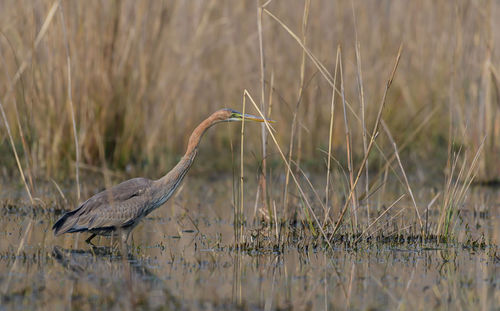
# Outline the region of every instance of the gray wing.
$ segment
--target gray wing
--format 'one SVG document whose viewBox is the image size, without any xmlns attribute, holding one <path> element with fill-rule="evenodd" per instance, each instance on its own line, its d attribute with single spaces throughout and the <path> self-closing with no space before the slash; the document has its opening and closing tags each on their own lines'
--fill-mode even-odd
<svg viewBox="0 0 500 311">
<path fill-rule="evenodd" d="M 93 196 L 83 203 L 76 209 L 65 214 L 55 223 L 52 229 L 56 235 L 62 234 L 68 232 L 73 232 L 84 231 L 101 228 L 122 227 L 127 225 L 133 223 L 134 219 L 139 216 L 141 212 L 151 200 L 151 190 L 152 181 L 144 178 L 136 178 L 128 180 L 101 192 Z"/>
</svg>

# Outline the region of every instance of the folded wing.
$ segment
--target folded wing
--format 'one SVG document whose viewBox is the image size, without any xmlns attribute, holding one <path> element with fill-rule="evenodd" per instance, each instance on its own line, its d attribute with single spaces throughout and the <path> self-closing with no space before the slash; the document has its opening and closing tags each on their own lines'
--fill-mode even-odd
<svg viewBox="0 0 500 311">
<path fill-rule="evenodd" d="M 76 209 L 66 213 L 56 222 L 52 228 L 56 236 L 64 233 L 123 227 L 130 225 L 139 215 L 150 202 L 152 181 L 144 178 L 135 178 L 126 181 L 93 196 L 83 203 Z"/>
</svg>

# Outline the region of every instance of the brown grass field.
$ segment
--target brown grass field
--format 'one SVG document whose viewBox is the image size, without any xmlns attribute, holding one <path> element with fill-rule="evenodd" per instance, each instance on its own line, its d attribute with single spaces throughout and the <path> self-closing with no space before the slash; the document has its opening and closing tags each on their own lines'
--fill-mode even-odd
<svg viewBox="0 0 500 311">
<path fill-rule="evenodd" d="M 334 76 L 337 48 L 341 48 L 345 99 L 352 110 L 347 111 L 354 163 L 363 159 L 363 128 L 371 130 L 400 44 L 403 48 L 400 62 L 382 117 L 398 145 L 406 144 L 400 155 L 407 167 L 426 176 L 445 171 L 449 142 L 472 157 L 485 137 L 483 151 L 480 156 L 478 178 L 486 182 L 500 178 L 500 166 L 497 160 L 500 146 L 499 85 L 499 6 L 497 1 L 351 1 L 272 1 L 261 12 L 261 30 L 255 1 L 63 1 L 60 8 L 51 1 L 7 1 L 0 2 L 0 99 L 22 167 L 29 176 L 62 179 L 75 174 L 76 153 L 73 117 L 78 141 L 79 163 L 82 167 L 107 168 L 139 174 L 158 174 L 167 170 L 182 153 L 191 130 L 208 114 L 222 106 L 241 110 L 244 89 L 277 120 L 276 135 L 286 154 L 292 145 L 292 160 L 324 170 L 328 147 L 332 88 L 325 75 Z M 194 168 L 200 170 L 227 169 L 228 160 L 213 155 L 230 152 L 230 143 L 238 144 L 238 126 L 210 133 L 202 147 L 204 159 Z M 332 134 L 332 150 L 341 163 L 347 164 L 345 156 L 346 141 L 341 95 L 337 94 Z M 3 175 L 18 172 L 3 119 L 0 141 Z M 256 150 L 245 160 L 258 166 L 262 158 L 259 129 L 255 127 L 247 135 L 248 150 Z M 393 148 L 384 131 L 376 141 L 388 157 Z M 370 156 L 369 166 L 377 171 L 384 162 L 378 151 Z M 262 92 L 259 36 L 262 38 L 263 88 Z M 270 145 L 269 156 L 272 166 L 275 149 Z M 312 54 L 307 54 L 297 40 Z"/>
</svg>

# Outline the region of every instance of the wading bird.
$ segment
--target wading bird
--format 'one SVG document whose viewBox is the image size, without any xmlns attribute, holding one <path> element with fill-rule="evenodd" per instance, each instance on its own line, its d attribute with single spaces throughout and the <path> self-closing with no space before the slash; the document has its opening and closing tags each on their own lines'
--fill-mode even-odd
<svg viewBox="0 0 500 311">
<path fill-rule="evenodd" d="M 56 236 L 66 233 L 85 232 L 92 233 L 86 241 L 89 245 L 96 235 L 119 235 L 123 242 L 126 243 L 131 232 L 141 219 L 166 202 L 179 186 L 192 164 L 197 154 L 198 147 L 202 136 L 209 127 L 221 122 L 229 122 L 246 120 L 251 121 L 264 122 L 264 120 L 255 116 L 241 113 L 231 109 L 220 109 L 199 124 L 190 136 L 186 152 L 178 164 L 164 176 L 156 181 L 144 178 L 136 178 L 128 180 L 101 192 L 91 197 L 77 208 L 64 214 L 52 227 Z"/>
</svg>

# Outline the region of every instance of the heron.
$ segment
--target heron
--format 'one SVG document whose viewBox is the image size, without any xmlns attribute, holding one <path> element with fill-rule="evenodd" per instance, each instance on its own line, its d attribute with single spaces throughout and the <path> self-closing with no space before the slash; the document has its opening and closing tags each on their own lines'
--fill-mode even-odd
<svg viewBox="0 0 500 311">
<path fill-rule="evenodd" d="M 91 241 L 96 235 L 107 236 L 118 236 L 125 245 L 131 232 L 143 218 L 169 200 L 179 186 L 192 165 L 197 154 L 200 141 L 204 133 L 212 126 L 221 122 L 250 121 L 260 122 L 273 121 L 248 114 L 244 114 L 232 109 L 224 108 L 213 113 L 196 127 L 189 138 L 186 152 L 179 162 L 169 172 L 159 179 L 155 180 L 144 178 L 135 178 L 128 180 L 96 194 L 71 211 L 65 213 L 52 227 L 55 237 L 66 233 L 87 232 L 91 234 L 86 240 L 87 243 L 93 245 Z"/>
</svg>

